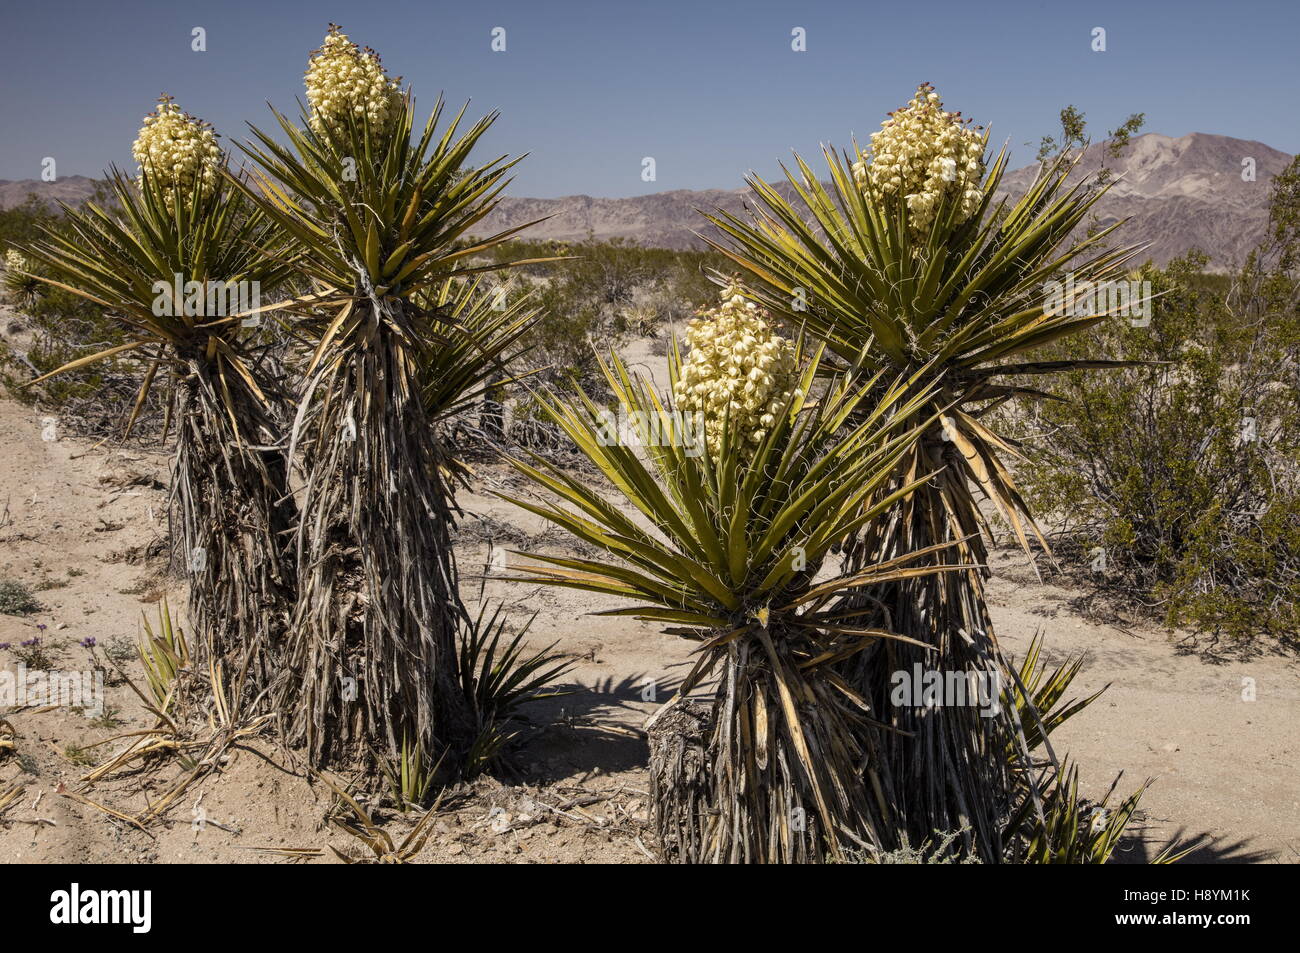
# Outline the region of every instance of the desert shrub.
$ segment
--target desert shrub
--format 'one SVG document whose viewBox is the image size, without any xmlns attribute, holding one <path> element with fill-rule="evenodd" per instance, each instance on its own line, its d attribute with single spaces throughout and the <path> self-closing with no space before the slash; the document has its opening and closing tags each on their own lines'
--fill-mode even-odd
<svg viewBox="0 0 1300 953">
<path fill-rule="evenodd" d="M 724 268 L 725 258 L 713 251 L 648 248 L 623 239 L 599 241 L 590 238 L 579 243 L 537 242 L 511 242 L 496 252 L 498 260 L 557 257 L 564 259 L 530 267 L 512 278 L 513 283 L 531 285 L 542 313 L 527 342 L 532 350 L 522 363 L 541 372 L 537 377 L 548 382 L 566 382 L 575 379 L 589 392 L 604 392 L 604 380 L 598 369 L 595 355 L 634 337 L 656 336 L 672 324 L 684 324 L 700 305 L 716 297 L 716 288 L 709 278 L 709 269 Z"/>
<path fill-rule="evenodd" d="M 684 326 L 702 304 L 714 300 L 718 292 L 709 272 L 724 269 L 727 260 L 716 252 L 645 247 L 623 239 L 600 241 L 590 238 L 578 243 L 515 240 L 500 246 L 490 257 L 497 262 L 542 259 L 514 270 L 499 282 L 506 295 L 500 306 L 507 307 L 526 291 L 539 311 L 538 318 L 521 341 L 523 351 L 511 366 L 515 379 L 504 383 L 491 398 L 510 405 L 506 442 L 580 467 L 573 442 L 547 418 L 529 390 L 566 391 L 576 385 L 596 401 L 612 399 L 597 358 L 637 338 L 651 338 L 651 353 L 666 357 L 668 333 Z"/>
<path fill-rule="evenodd" d="M 0 382 L 10 397 L 27 405 L 58 413 L 66 427 L 89 436 L 107 436 L 118 431 L 114 423 L 128 415 L 138 395 L 139 361 L 128 358 L 101 362 L 82 367 L 30 387 L 30 382 L 68 363 L 126 342 L 128 335 L 119 322 L 106 315 L 103 307 L 62 289 L 36 281 L 20 290 L 6 271 L 6 290 L 9 303 L 22 314 L 3 329 L 7 336 L 0 338 Z M 32 195 L 26 202 L 0 213 L 0 244 L 4 252 L 20 253 L 20 246 L 38 238 L 41 228 L 58 223 L 62 214 L 49 208 Z M 137 425 L 142 433 L 162 420 L 162 404 L 155 396 L 145 405 Z M 40 274 L 41 266 L 29 260 L 27 264 Z"/>
<path fill-rule="evenodd" d="M 0 247 L 5 250 L 27 243 L 39 236 L 41 224 L 55 217 L 55 213 L 35 193 L 29 193 L 24 201 L 7 209 L 0 210 Z"/>
<path fill-rule="evenodd" d="M 1054 390 L 1064 402 L 1043 402 L 1021 422 L 1029 439 L 1029 462 L 1023 471 L 1024 488 L 1034 506 L 1057 517 L 1060 555 L 1076 565 L 1086 564 L 1102 587 L 1159 611 L 1168 625 L 1187 624 L 1213 633 L 1293 635 L 1300 626 L 1300 381 L 1296 359 L 1300 327 L 1295 305 L 1295 283 L 1257 254 L 1230 283 L 1201 275 L 1207 259 L 1194 253 L 1162 269 L 1146 266 L 1137 277 L 1149 281 L 1155 295 L 1149 320 L 1116 318 L 1057 348 L 1058 359 L 1087 356 L 1152 363 L 1099 373 L 1078 370 L 1062 376 Z"/>
<path fill-rule="evenodd" d="M 125 333 L 103 314 L 103 309 L 60 289 L 45 289 L 37 294 L 28 312 L 26 341 L 0 341 L 0 380 L 15 399 L 30 405 L 65 413 L 82 421 L 84 433 L 98 433 L 107 429 L 115 408 L 124 402 L 129 410 L 137 394 L 139 376 L 129 360 L 110 361 L 81 368 L 29 387 L 29 382 L 70 362 L 125 342 Z"/>
<path fill-rule="evenodd" d="M 15 580 L 7 579 L 0 581 L 0 614 L 13 615 L 25 615 L 39 610 L 42 606 L 27 586 Z"/>
</svg>

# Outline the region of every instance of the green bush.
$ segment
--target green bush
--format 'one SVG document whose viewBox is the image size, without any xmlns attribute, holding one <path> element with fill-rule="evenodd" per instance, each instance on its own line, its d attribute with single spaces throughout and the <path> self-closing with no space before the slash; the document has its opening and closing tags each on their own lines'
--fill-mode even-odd
<svg viewBox="0 0 1300 953">
<path fill-rule="evenodd" d="M 38 611 L 42 606 L 27 586 L 15 580 L 6 579 L 0 581 L 0 614 L 11 615 L 25 615 Z"/>
<path fill-rule="evenodd" d="M 726 268 L 726 258 L 713 251 L 649 248 L 621 239 L 600 242 L 590 238 L 580 243 L 538 242 L 513 242 L 495 251 L 501 261 L 525 258 L 560 257 L 567 259 L 533 266 L 510 279 L 512 292 L 526 286 L 534 293 L 542 314 L 528 342 L 532 349 L 524 364 L 541 371 L 536 378 L 551 384 L 576 380 L 592 393 L 604 393 L 604 380 L 597 367 L 596 354 L 635 337 L 658 335 L 669 324 L 683 325 L 702 304 L 715 300 L 718 291 L 708 276 L 708 270 Z"/>
<path fill-rule="evenodd" d="M 1161 269 L 1148 266 L 1133 277 L 1150 282 L 1154 298 L 1149 323 L 1119 316 L 1055 350 L 1054 358 L 1095 358 L 1149 362 L 1144 366 L 1073 372 L 1058 378 L 1051 390 L 1065 401 L 1044 401 L 1018 420 L 1029 458 L 1019 477 L 1034 509 L 1055 518 L 1058 555 L 1089 569 L 1101 587 L 1158 610 L 1166 623 L 1232 636 L 1264 634 L 1293 639 L 1300 626 L 1300 321 L 1295 266 L 1298 164 L 1275 184 L 1271 237 L 1231 279 L 1202 274 L 1207 259 L 1194 253 Z"/>
</svg>

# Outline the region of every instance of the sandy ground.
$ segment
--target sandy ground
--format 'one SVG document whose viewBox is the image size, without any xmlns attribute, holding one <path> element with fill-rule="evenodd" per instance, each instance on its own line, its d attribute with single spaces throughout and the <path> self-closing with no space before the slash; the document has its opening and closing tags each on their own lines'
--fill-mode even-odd
<svg viewBox="0 0 1300 953">
<path fill-rule="evenodd" d="M 1039 582 L 1018 554 L 1000 549 L 993 560 L 992 609 L 1000 639 L 1017 656 L 1042 629 L 1049 661 L 1082 651 L 1088 657 L 1076 687 L 1085 692 L 1111 684 L 1101 699 L 1052 738 L 1079 761 L 1086 793 L 1100 796 L 1120 770 L 1124 794 L 1152 776 L 1136 837 L 1124 859 L 1138 862 L 1172 838 L 1203 844 L 1193 859 L 1223 862 L 1294 862 L 1300 859 L 1300 688 L 1296 659 L 1270 654 L 1228 658 L 1187 650 L 1186 640 L 1148 625 L 1115 626 L 1091 620 L 1076 606 L 1078 593 Z M 475 491 L 460 499 L 467 513 L 457 548 L 470 605 L 481 597 L 508 602 L 520 623 L 535 612 L 530 643 L 555 643 L 574 663 L 566 696 L 536 704 L 512 773 L 451 793 L 420 860 L 461 862 L 646 862 L 646 744 L 639 725 L 669 695 L 684 673 L 690 645 L 645 624 L 585 615 L 606 605 L 594 598 L 495 578 L 491 550 L 558 547 L 563 540 L 526 512 L 492 494 L 527 489 L 500 466 L 480 466 Z M 0 575 L 35 588 L 44 608 L 28 616 L 0 616 L 0 644 L 40 637 L 61 670 L 82 670 L 90 664 L 81 639 L 135 641 L 141 620 L 166 590 L 174 607 L 183 607 L 183 581 L 163 576 L 156 554 L 165 531 L 166 459 L 154 452 L 90 444 L 52 432 L 35 413 L 6 399 L 0 405 Z M 324 850 L 312 863 L 338 862 L 328 849 L 356 843 L 324 822 L 333 798 L 267 741 L 244 748 L 145 832 L 58 792 L 82 789 L 75 780 L 122 742 L 79 750 L 150 723 L 127 685 L 106 687 L 110 724 L 69 709 L 0 711 L 17 731 L 17 755 L 0 761 L 0 794 L 19 784 L 23 795 L 0 816 L 0 859 L 9 862 L 300 862 L 261 848 Z M 84 794 L 103 805 L 132 815 L 145 809 L 183 769 L 166 762 L 138 777 L 101 782 Z M 387 816 L 386 825 L 399 841 L 411 818 Z M 15 651 L 0 649 L 0 669 L 17 669 Z M 1254 700 L 1245 700 L 1242 686 L 1254 686 Z"/>
</svg>

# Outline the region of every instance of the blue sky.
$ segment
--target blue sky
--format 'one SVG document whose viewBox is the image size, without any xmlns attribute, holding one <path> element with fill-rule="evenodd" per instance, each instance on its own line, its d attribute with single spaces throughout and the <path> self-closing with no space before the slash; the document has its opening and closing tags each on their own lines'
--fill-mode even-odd
<svg viewBox="0 0 1300 953">
<path fill-rule="evenodd" d="M 924 80 L 937 84 L 947 106 L 992 127 L 995 140 L 1011 140 L 1017 165 L 1031 160 L 1038 137 L 1054 131 L 1060 107 L 1076 104 L 1098 136 L 1134 112 L 1146 112 L 1146 130 L 1176 136 L 1198 130 L 1257 140 L 1288 152 L 1300 151 L 1299 3 L 1289 0 L 1202 2 L 933 2 L 923 3 L 662 0 L 586 2 L 329 2 L 0 0 L 0 130 L 0 179 L 38 178 L 42 157 L 55 157 L 59 175 L 98 175 L 109 163 L 130 166 L 129 146 L 142 117 L 164 91 L 230 138 L 244 138 L 245 120 L 270 125 L 267 101 L 294 110 L 307 55 L 320 41 L 328 21 L 340 22 L 354 40 L 379 50 L 389 71 L 412 83 L 422 110 L 443 90 L 453 105 L 472 97 L 471 114 L 498 107 L 503 114 L 478 155 L 528 152 L 510 194 L 624 196 L 679 188 L 738 187 L 749 168 L 770 176 L 793 149 L 812 156 L 823 141 L 846 146 L 852 133 L 865 137 Z M 207 52 L 191 51 L 191 29 L 206 29 Z M 791 29 L 806 29 L 807 52 L 791 51 Z M 506 52 L 490 50 L 494 27 L 506 28 Z M 1093 27 L 1106 29 L 1107 51 L 1091 50 Z M 642 158 L 656 159 L 656 181 L 641 180 Z"/>
</svg>

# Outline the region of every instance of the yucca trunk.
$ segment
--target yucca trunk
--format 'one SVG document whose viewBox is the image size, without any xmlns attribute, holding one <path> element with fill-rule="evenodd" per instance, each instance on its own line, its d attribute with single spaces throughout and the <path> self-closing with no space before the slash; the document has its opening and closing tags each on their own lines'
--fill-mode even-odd
<svg viewBox="0 0 1300 953">
<path fill-rule="evenodd" d="M 178 432 L 173 474 L 173 498 L 179 515 L 183 565 L 189 581 L 188 609 L 196 658 L 205 663 L 209 657 L 221 662 L 227 685 L 241 679 L 245 701 L 263 694 L 280 674 L 280 650 L 295 601 L 293 567 L 289 555 L 295 518 L 292 500 L 287 497 L 286 456 L 274 446 L 278 429 L 267 408 L 235 374 L 221 376 L 202 353 L 182 354 L 177 407 Z"/>
<path fill-rule="evenodd" d="M 895 836 L 907 833 L 911 845 L 926 843 L 938 833 L 962 831 L 962 842 L 985 862 L 997 862 L 1003 854 L 1002 830 L 1013 803 L 1025 795 L 1015 790 L 1005 753 L 1007 744 L 1023 737 L 1011 705 L 993 713 L 972 704 L 898 705 L 892 695 L 894 673 L 912 674 L 915 665 L 942 673 L 995 673 L 1004 686 L 1007 671 L 987 609 L 983 569 L 960 569 L 894 582 L 879 588 L 870 604 L 855 596 L 846 601 L 867 613 L 871 621 L 922 645 L 894 639 L 877 641 L 849 662 L 845 670 L 850 684 L 870 702 L 874 715 L 888 726 L 874 732 L 876 757 L 868 768 L 872 784 L 878 783 L 891 807 L 892 822 L 884 827 Z M 959 449 L 932 432 L 917 447 L 922 472 L 938 472 L 934 479 L 900 503 L 892 515 L 869 526 L 850 546 L 845 560 L 850 571 L 938 544 L 954 544 L 933 555 L 940 565 L 984 564 L 987 554 L 980 534 L 977 505 L 963 472 L 954 464 Z"/>
<path fill-rule="evenodd" d="M 376 757 L 395 757 L 406 744 L 436 762 L 445 752 L 464 753 L 471 741 L 473 720 L 457 676 L 456 631 L 465 614 L 459 598 L 450 533 L 454 506 L 442 475 L 440 446 L 419 396 L 411 338 L 394 330 L 405 325 L 407 303 L 389 299 L 359 305 L 368 309 L 365 342 L 342 353 L 335 368 L 326 368 L 309 382 L 314 409 L 304 454 L 307 470 L 297 547 L 300 587 L 282 709 L 291 714 L 290 738 L 305 745 L 314 765 L 331 760 L 374 762 Z"/>
<path fill-rule="evenodd" d="M 719 684 L 707 720 L 701 705 L 665 714 L 672 721 L 652 729 L 652 814 L 666 860 L 682 863 L 805 863 L 844 858 L 846 851 L 875 844 L 878 810 L 871 791 L 855 780 L 864 758 L 865 721 L 824 674 L 825 669 L 801 667 L 818 649 L 796 635 L 776 627 L 734 640 L 721 652 Z"/>
</svg>

